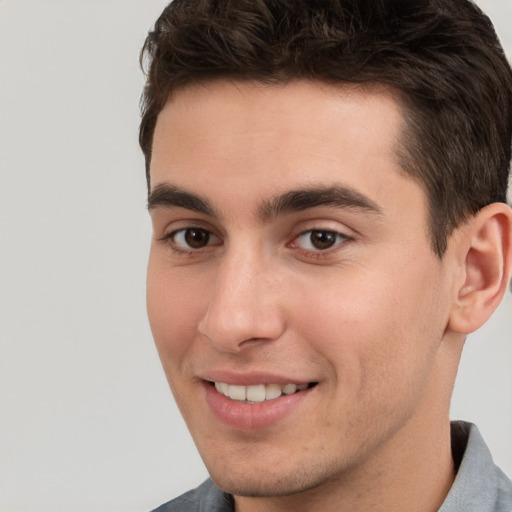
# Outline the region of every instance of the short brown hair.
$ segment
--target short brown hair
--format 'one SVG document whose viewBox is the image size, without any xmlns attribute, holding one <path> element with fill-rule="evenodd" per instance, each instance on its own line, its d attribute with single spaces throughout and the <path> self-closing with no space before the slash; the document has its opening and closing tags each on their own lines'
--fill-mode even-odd
<svg viewBox="0 0 512 512">
<path fill-rule="evenodd" d="M 471 0 L 175 0 L 166 7 L 148 36 L 141 53 L 141 61 L 147 65 L 147 80 L 142 99 L 142 119 L 140 127 L 140 145 L 145 155 L 148 186 L 153 134 L 158 116 L 173 91 L 189 84 L 220 78 L 282 84 L 295 79 L 319 80 L 330 83 L 377 83 L 389 85 L 400 92 L 406 125 L 399 153 L 403 169 L 423 186 L 429 200 L 429 226 L 433 249 L 440 257 L 445 252 L 449 235 L 466 218 L 492 202 L 505 202 L 509 176 L 512 130 L 512 72 L 489 18 Z"/>
</svg>

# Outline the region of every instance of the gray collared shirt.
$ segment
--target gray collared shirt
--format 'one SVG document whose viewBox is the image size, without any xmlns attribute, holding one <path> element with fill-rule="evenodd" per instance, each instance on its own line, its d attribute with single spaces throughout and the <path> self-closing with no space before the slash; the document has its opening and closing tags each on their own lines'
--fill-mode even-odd
<svg viewBox="0 0 512 512">
<path fill-rule="evenodd" d="M 454 483 L 439 512 L 512 512 L 512 483 L 507 477 L 494 463 L 490 452 L 476 426 L 472 424 L 463 422 L 452 422 L 452 449 L 455 461 L 461 460 Z"/>
<path fill-rule="evenodd" d="M 472 424 L 463 422 L 452 422 L 452 450 L 455 463 L 458 469 L 455 481 L 439 512 L 512 512 L 512 483 L 507 477 L 494 463 L 491 455 L 476 426 Z M 152 511 L 155 512 L 234 512 L 234 502 L 232 496 L 222 491 L 209 479 L 196 489 L 192 490 Z"/>
</svg>

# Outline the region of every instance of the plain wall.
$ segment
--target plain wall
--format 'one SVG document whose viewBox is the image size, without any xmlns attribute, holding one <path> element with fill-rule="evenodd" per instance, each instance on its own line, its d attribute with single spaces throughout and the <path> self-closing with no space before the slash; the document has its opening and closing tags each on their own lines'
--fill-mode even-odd
<svg viewBox="0 0 512 512">
<path fill-rule="evenodd" d="M 201 482 L 207 476 L 169 392 L 151 337 L 145 313 L 145 268 L 150 235 L 149 217 L 145 208 L 144 162 L 137 143 L 138 102 L 143 82 L 137 56 L 147 31 L 165 4 L 164 0 L 0 0 L 0 330 L 0 511 L 9 512 L 144 512 Z M 468 340 L 453 404 L 453 416 L 477 421 L 501 466 L 512 475 L 512 299 L 509 295 L 491 322 Z M 494 20 L 510 53 L 512 46 L 512 2 L 508 0 L 481 1 Z"/>
</svg>

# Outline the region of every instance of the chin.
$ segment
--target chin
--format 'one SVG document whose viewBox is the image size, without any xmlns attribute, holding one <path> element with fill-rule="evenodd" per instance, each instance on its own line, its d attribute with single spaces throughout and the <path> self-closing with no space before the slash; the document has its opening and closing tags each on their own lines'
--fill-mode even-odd
<svg viewBox="0 0 512 512">
<path fill-rule="evenodd" d="M 286 496 L 302 492 L 311 488 L 303 482 L 297 480 L 292 482 L 284 479 L 268 481 L 266 478 L 254 479 L 249 480 L 245 478 L 237 479 L 222 478 L 218 479 L 211 477 L 215 484 L 224 491 L 236 496 L 249 497 L 275 497 Z"/>
<path fill-rule="evenodd" d="M 236 496 L 249 497 L 282 497 L 304 492 L 317 488 L 333 478 L 333 472 L 329 471 L 324 468 L 317 470 L 310 468 L 307 472 L 303 468 L 299 470 L 283 470 L 280 472 L 272 473 L 268 470 L 251 473 L 247 471 L 231 472 L 225 468 L 217 468 L 217 471 L 211 471 L 210 475 L 215 484 L 224 491 Z"/>
</svg>

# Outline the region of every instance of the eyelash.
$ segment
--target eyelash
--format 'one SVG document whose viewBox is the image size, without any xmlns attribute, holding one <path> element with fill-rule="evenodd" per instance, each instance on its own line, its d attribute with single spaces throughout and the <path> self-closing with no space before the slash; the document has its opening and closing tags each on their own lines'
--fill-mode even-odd
<svg viewBox="0 0 512 512">
<path fill-rule="evenodd" d="M 303 255 L 310 258 L 318 258 L 327 257 L 341 248 L 339 246 L 344 245 L 352 240 L 352 238 L 336 230 L 321 228 L 313 228 L 304 231 L 297 235 L 293 239 L 287 246 L 293 249 L 301 250 Z M 173 252 L 180 255 L 189 256 L 193 256 L 202 253 L 210 248 L 221 244 L 220 239 L 209 230 L 198 226 L 190 226 L 175 230 L 159 239 L 162 242 L 168 244 Z M 300 239 L 309 235 L 309 243 L 314 234 L 321 235 L 326 238 L 333 237 L 335 238 L 331 246 L 324 249 L 316 248 L 301 248 L 297 242 Z M 187 232 L 193 236 L 193 231 L 207 236 L 207 240 L 205 246 L 193 248 L 186 240 Z M 183 238 L 179 244 L 175 238 L 179 236 Z M 212 237 L 220 242 L 218 243 L 211 243 Z"/>
<path fill-rule="evenodd" d="M 219 238 L 207 229 L 197 226 L 191 226 L 175 230 L 159 239 L 161 241 L 169 245 L 175 253 L 186 255 L 193 255 L 213 245 L 219 245 L 209 243 L 212 237 L 216 239 Z M 203 247 L 197 248 L 191 247 L 189 243 L 187 248 L 185 245 L 187 244 L 185 238 L 180 245 L 176 240 L 176 237 L 180 235 L 184 238 L 187 236 L 187 232 L 191 232 L 194 231 L 199 232 L 208 237 L 207 243 Z"/>
<path fill-rule="evenodd" d="M 312 246 L 313 245 L 312 240 L 313 235 L 321 235 L 325 238 L 334 237 L 334 240 L 330 246 L 322 249 L 317 247 L 309 248 L 302 248 L 302 249 L 308 257 L 314 257 L 318 258 L 325 257 L 338 250 L 340 245 L 343 245 L 352 239 L 350 237 L 338 231 L 330 229 L 320 228 L 313 228 L 304 231 L 294 238 L 294 240 L 288 245 L 293 248 L 298 246 L 297 241 L 303 237 L 309 237 L 308 240 Z"/>
</svg>

